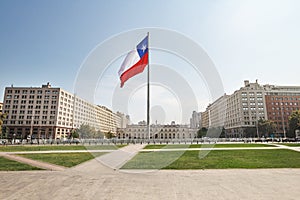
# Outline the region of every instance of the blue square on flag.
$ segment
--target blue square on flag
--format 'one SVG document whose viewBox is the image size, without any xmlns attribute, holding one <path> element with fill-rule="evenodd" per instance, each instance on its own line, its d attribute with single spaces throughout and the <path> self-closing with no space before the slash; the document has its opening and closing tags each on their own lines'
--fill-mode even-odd
<svg viewBox="0 0 300 200">
<path fill-rule="evenodd" d="M 144 55 L 144 54 L 148 52 L 148 36 L 144 38 L 137 46 L 137 51 L 141 59 Z"/>
</svg>

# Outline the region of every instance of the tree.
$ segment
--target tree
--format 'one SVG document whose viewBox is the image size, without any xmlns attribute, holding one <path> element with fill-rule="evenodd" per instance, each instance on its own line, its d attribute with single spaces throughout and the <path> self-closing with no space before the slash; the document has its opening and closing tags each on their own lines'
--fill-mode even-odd
<svg viewBox="0 0 300 200">
<path fill-rule="evenodd" d="M 2 133 L 1 138 L 3 136 L 6 140 L 7 138 L 10 130 L 9 127 L 5 126 L 4 126 L 2 128 Z"/>
<path fill-rule="evenodd" d="M 111 134 L 111 131 L 108 131 L 105 135 L 107 139 L 110 139 L 114 136 L 112 132 Z"/>
<path fill-rule="evenodd" d="M 71 131 L 71 136 L 70 134 L 71 138 L 79 138 L 79 134 L 77 129 L 75 129 Z"/>
<path fill-rule="evenodd" d="M 3 122 L 7 115 L 5 114 L 7 113 L 4 113 L 0 112 L 0 129 L 1 139 L 3 137 L 2 132 L 3 134 L 2 128 Z"/>
<path fill-rule="evenodd" d="M 96 137 L 99 138 L 104 138 L 104 135 L 99 129 L 96 133 Z"/>
<path fill-rule="evenodd" d="M 226 131 L 224 127 L 223 126 L 222 131 L 220 135 L 220 138 L 225 138 L 226 136 Z"/>
<path fill-rule="evenodd" d="M 90 126 L 86 124 L 82 124 L 78 130 L 78 135 L 79 133 L 80 138 L 95 138 L 96 134 L 96 132 L 95 128 Z"/>
<path fill-rule="evenodd" d="M 245 137 L 249 137 L 253 138 L 254 137 L 258 137 L 257 134 L 256 127 L 246 127 L 244 130 L 244 135 Z"/>
<path fill-rule="evenodd" d="M 264 136 L 269 137 L 271 133 L 274 133 L 276 129 L 276 125 L 273 121 L 269 120 L 267 120 L 260 118 L 258 121 L 258 130 L 260 134 L 260 136 Z"/>
<path fill-rule="evenodd" d="M 289 130 L 287 134 L 287 137 L 295 137 L 295 132 L 297 129 L 300 130 L 300 111 L 298 110 L 294 110 L 296 111 L 293 111 L 291 115 L 289 117 Z"/>
<path fill-rule="evenodd" d="M 197 138 L 201 138 L 206 136 L 208 130 L 206 129 L 208 128 L 203 127 L 197 131 Z"/>
</svg>

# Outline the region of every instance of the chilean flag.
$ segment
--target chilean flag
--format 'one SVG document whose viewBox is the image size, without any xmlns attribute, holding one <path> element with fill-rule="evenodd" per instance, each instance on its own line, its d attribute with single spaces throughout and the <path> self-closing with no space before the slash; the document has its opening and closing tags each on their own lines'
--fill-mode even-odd
<svg viewBox="0 0 300 200">
<path fill-rule="evenodd" d="M 120 77 L 121 83 L 121 88 L 122 88 L 125 82 L 129 79 L 137 74 L 142 73 L 144 69 L 148 63 L 148 36 L 146 36 L 136 47 L 136 48 L 128 53 L 120 68 L 118 73 Z"/>
</svg>

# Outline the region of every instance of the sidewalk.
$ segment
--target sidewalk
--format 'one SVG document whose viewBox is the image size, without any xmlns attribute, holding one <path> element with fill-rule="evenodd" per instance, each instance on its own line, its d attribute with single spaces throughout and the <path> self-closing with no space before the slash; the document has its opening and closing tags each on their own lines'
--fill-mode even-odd
<svg viewBox="0 0 300 200">
<path fill-rule="evenodd" d="M 293 147 L 279 144 L 274 143 L 273 145 L 277 146 L 278 147 L 283 149 L 287 149 L 295 151 L 300 152 L 300 147 Z"/>
<path fill-rule="evenodd" d="M 44 162 L 30 159 L 23 157 L 1 152 L 0 155 L 1 156 L 8 159 L 13 160 L 18 162 L 23 163 L 36 167 L 41 168 L 46 170 L 57 171 L 62 171 L 66 169 L 66 167 L 60 166 L 57 165 Z"/>
<path fill-rule="evenodd" d="M 142 149 L 147 145 L 143 144 L 131 144 L 122 148 L 97 158 L 96 159 L 102 163 L 102 164 L 115 170 L 120 168 L 121 167 L 128 161 L 132 158 Z"/>
</svg>

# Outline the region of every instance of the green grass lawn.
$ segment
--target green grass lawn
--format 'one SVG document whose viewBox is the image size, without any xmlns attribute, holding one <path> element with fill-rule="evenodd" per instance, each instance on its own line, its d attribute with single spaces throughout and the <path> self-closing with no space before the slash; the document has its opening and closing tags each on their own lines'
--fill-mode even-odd
<svg viewBox="0 0 300 200">
<path fill-rule="evenodd" d="M 300 147 L 300 143 L 282 143 L 282 145 L 293 147 Z"/>
<path fill-rule="evenodd" d="M 25 164 L 17 162 L 17 161 L 10 160 L 3 157 L 0 157 L 0 171 L 17 171 L 34 170 L 42 170 L 42 169 Z"/>
<path fill-rule="evenodd" d="M 31 146 L 27 145 L 11 146 L 0 146 L 0 151 L 3 152 L 8 152 L 27 151 L 38 151 L 57 150 L 114 150 L 125 146 L 127 145 L 85 145 L 87 146 L 79 145 L 70 145 L 66 144 L 67 145 L 35 145 Z"/>
<path fill-rule="evenodd" d="M 226 150 L 210 151 L 208 155 L 202 159 L 199 159 L 199 151 L 184 151 L 180 156 L 179 151 L 173 152 L 141 152 L 128 162 L 121 168 L 126 169 L 219 169 L 242 168 L 252 169 L 259 168 L 300 168 L 300 153 L 295 151 L 280 149 L 274 150 Z"/>
<path fill-rule="evenodd" d="M 143 149 L 159 149 L 164 148 L 168 149 L 181 148 L 209 148 L 214 144 L 203 144 L 205 145 L 199 144 L 190 144 L 192 145 L 186 144 L 170 144 L 168 145 L 148 145 Z M 275 145 L 266 144 L 246 143 L 242 143 L 240 144 L 216 144 L 212 147 L 215 148 L 228 148 L 245 147 L 271 147 Z"/>
<path fill-rule="evenodd" d="M 49 153 L 45 154 L 25 154 L 19 155 L 30 159 L 37 160 L 50 163 L 67 167 L 71 167 L 79 164 L 94 158 L 97 156 L 99 156 L 104 154 L 106 153 L 93 153 L 93 155 L 89 153 L 61 153 L 63 154 L 55 153 Z"/>
</svg>

